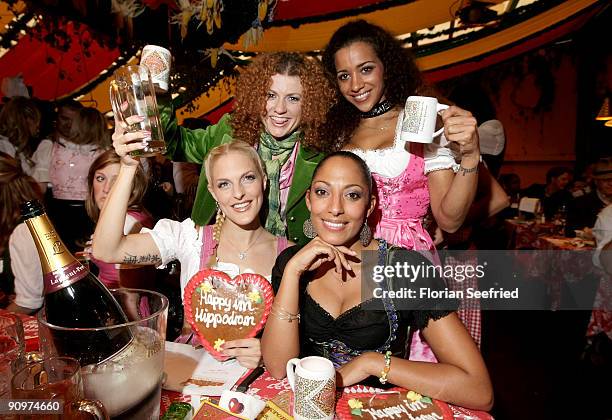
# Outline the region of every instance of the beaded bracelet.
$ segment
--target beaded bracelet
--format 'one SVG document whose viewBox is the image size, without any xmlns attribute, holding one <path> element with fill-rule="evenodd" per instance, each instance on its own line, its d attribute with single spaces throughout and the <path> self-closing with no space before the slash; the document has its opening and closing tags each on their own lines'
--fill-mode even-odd
<svg viewBox="0 0 612 420">
<path fill-rule="evenodd" d="M 381 384 L 386 384 L 387 382 L 387 376 L 390 370 L 391 358 L 391 351 L 387 351 L 384 355 L 384 361 L 385 365 L 381 373 L 379 380 Z"/>
</svg>

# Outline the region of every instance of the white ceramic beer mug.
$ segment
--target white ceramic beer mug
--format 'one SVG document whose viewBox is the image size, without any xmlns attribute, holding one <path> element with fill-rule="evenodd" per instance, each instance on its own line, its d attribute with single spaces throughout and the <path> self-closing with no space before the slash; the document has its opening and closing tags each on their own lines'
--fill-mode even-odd
<svg viewBox="0 0 612 420">
<path fill-rule="evenodd" d="M 148 131 L 149 135 L 141 139 L 146 148 L 130 152 L 132 156 L 146 157 L 165 153 L 166 148 L 156 100 L 154 84 L 147 66 L 124 66 L 115 71 L 114 78 L 110 84 L 110 101 L 115 115 L 119 124 L 123 126 L 126 132 Z M 141 117 L 136 122 L 131 119 L 128 123 L 128 118 L 135 116 Z"/>
<path fill-rule="evenodd" d="M 317 356 L 311 356 L 300 359 L 295 358 L 288 361 L 287 366 L 287 378 L 292 390 L 294 394 L 294 404 L 293 415 L 295 420 L 331 420 L 334 418 L 335 406 L 335 393 L 336 389 L 335 378 L 336 373 L 333 364 L 328 359 Z"/>
<path fill-rule="evenodd" d="M 154 85 L 158 86 L 160 90 L 164 92 L 168 90 L 168 85 L 170 73 L 171 59 L 171 54 L 169 50 L 160 46 L 152 45 L 146 45 L 142 51 L 140 65 L 144 65 L 149 69 Z"/>
<path fill-rule="evenodd" d="M 410 96 L 407 100 L 405 105 L 400 137 L 402 141 L 422 143 L 432 143 L 434 138 L 440 135 L 444 129 L 443 127 L 436 131 L 435 129 L 438 113 L 443 110 L 448 108 L 448 105 L 438 103 L 437 99 L 433 97 L 417 96 Z"/>
</svg>

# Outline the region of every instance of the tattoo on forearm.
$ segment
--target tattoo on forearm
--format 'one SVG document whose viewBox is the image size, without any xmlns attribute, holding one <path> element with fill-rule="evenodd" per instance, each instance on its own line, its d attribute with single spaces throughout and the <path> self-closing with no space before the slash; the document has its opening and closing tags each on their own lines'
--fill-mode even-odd
<svg viewBox="0 0 612 420">
<path fill-rule="evenodd" d="M 146 255 L 132 255 L 126 253 L 126 256 L 124 257 L 123 264 L 132 264 L 130 265 L 139 264 L 156 264 L 161 263 L 161 258 L 157 255 L 148 254 Z"/>
</svg>

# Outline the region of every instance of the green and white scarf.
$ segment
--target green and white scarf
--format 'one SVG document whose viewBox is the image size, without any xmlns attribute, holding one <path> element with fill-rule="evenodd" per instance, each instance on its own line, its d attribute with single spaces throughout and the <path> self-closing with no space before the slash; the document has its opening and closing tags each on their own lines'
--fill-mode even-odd
<svg viewBox="0 0 612 420">
<path fill-rule="evenodd" d="M 258 152 L 265 164 L 267 174 L 269 181 L 269 209 L 265 226 L 268 231 L 276 236 L 284 236 L 286 232 L 285 224 L 280 213 L 280 175 L 281 169 L 289 159 L 296 143 L 302 135 L 298 132 L 294 132 L 291 136 L 284 140 L 280 141 L 277 140 L 267 132 L 263 132 L 260 137 Z"/>
</svg>

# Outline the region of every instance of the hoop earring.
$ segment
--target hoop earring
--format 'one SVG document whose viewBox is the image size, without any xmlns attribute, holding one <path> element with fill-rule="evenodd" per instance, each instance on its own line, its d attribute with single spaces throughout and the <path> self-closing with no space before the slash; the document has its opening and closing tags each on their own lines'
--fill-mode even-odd
<svg viewBox="0 0 612 420">
<path fill-rule="evenodd" d="M 317 236 L 317 232 L 315 231 L 314 227 L 310 218 L 309 218 L 304 221 L 303 228 L 303 232 L 306 237 L 310 239 L 312 239 L 316 237 Z"/>
<path fill-rule="evenodd" d="M 214 241 L 218 243 L 220 239 L 220 235 L 222 227 L 226 217 L 225 215 L 220 208 L 217 202 L 216 205 L 217 211 L 216 215 L 216 219 L 215 223 L 213 227 L 213 237 Z"/>
<path fill-rule="evenodd" d="M 372 233 L 370 228 L 367 223 L 364 223 L 360 231 L 359 237 L 360 241 L 363 246 L 368 246 L 370 243 L 372 239 Z"/>
</svg>

